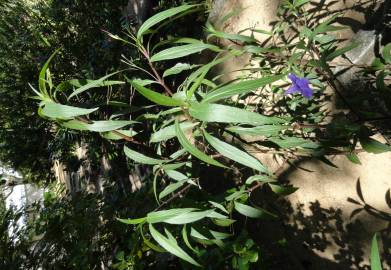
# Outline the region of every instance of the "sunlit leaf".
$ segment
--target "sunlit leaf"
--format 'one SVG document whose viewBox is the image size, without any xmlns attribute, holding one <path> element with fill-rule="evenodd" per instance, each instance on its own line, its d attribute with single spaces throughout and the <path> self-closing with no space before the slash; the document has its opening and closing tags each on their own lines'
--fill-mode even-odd
<svg viewBox="0 0 391 270">
<path fill-rule="evenodd" d="M 155 54 L 150 58 L 151 62 L 155 62 L 159 61 L 168 60 L 179 58 L 186 56 L 203 51 L 203 50 L 207 49 L 215 51 L 219 51 L 220 50 L 217 46 L 200 42 L 199 43 L 183 45 L 170 48 L 166 49 Z"/>
<path fill-rule="evenodd" d="M 152 225 L 153 224 L 149 224 L 149 228 L 151 235 L 157 243 L 165 249 L 170 253 L 194 265 L 201 267 L 202 266 L 198 263 L 192 258 L 182 249 L 177 245 L 177 243 L 172 240 L 172 235 L 169 235 L 168 238 L 165 237 L 155 229 Z M 168 232 L 167 230 L 166 233 Z"/>
<path fill-rule="evenodd" d="M 364 150 L 370 153 L 372 153 L 377 154 L 386 152 L 391 151 L 391 146 L 388 145 L 380 142 L 374 139 L 370 138 L 363 138 L 365 139 L 361 139 L 360 142 Z"/>
<path fill-rule="evenodd" d="M 87 123 L 77 120 L 72 120 L 65 122 L 61 123 L 62 126 L 67 128 L 84 131 L 102 132 L 106 132 L 116 130 L 137 122 L 128 120 L 108 120 L 92 121 L 91 123 Z"/>
<path fill-rule="evenodd" d="M 273 124 L 284 123 L 285 120 L 275 117 L 270 117 L 262 115 L 257 113 L 234 107 L 223 105 L 218 104 L 198 103 L 192 103 L 189 109 L 189 112 L 191 116 L 202 121 L 209 122 L 234 123 L 240 123 L 254 125 Z"/>
<path fill-rule="evenodd" d="M 173 192 L 174 192 L 181 187 L 186 183 L 186 180 L 184 180 L 174 183 L 171 184 L 166 187 L 165 188 L 162 192 L 161 191 L 158 197 L 160 201 L 162 199 L 165 197 Z"/>
<path fill-rule="evenodd" d="M 138 163 L 152 165 L 160 164 L 166 162 L 168 162 L 164 160 L 151 158 L 146 156 L 142 154 L 132 150 L 126 146 L 124 146 L 124 151 L 127 157 L 134 161 Z"/>
<path fill-rule="evenodd" d="M 191 65 L 187 63 L 177 63 L 176 65 L 164 71 L 163 76 L 163 77 L 167 77 L 169 76 L 178 74 L 184 71 L 192 69 L 198 66 L 199 65 Z"/>
<path fill-rule="evenodd" d="M 150 142 L 154 143 L 164 141 L 172 138 L 176 136 L 175 128 L 175 124 L 168 126 L 161 129 L 151 135 Z M 187 121 L 185 122 L 180 123 L 180 128 L 184 131 L 192 128 L 198 124 L 199 123 L 195 123 Z"/>
<path fill-rule="evenodd" d="M 104 82 L 106 79 L 118 73 L 119 72 L 115 72 L 110 74 L 109 74 L 97 80 L 93 80 L 84 85 L 72 92 L 70 96 L 69 95 L 68 100 L 72 98 L 74 96 L 80 94 L 85 91 L 90 89 L 105 86 L 121 84 L 124 84 L 124 82 L 120 81 L 108 81 Z"/>
<path fill-rule="evenodd" d="M 224 156 L 241 164 L 254 169 L 255 170 L 262 172 L 268 173 L 268 171 L 266 167 L 262 165 L 260 161 L 259 161 L 255 158 L 247 153 L 235 147 L 212 136 L 206 132 L 204 132 L 205 139 L 209 142 L 208 143 L 220 153 Z"/>
<path fill-rule="evenodd" d="M 371 266 L 371 270 L 382 270 L 381 262 L 379 252 L 377 241 L 377 235 L 375 234 L 372 239 L 371 250 L 371 260 L 370 258 Z"/>
<path fill-rule="evenodd" d="M 212 103 L 222 99 L 228 98 L 240 94 L 245 94 L 258 89 L 259 88 L 267 85 L 283 78 L 286 75 L 279 75 L 275 76 L 271 76 L 265 77 L 259 79 L 249 80 L 242 81 L 238 83 L 230 84 L 221 87 L 213 90 L 213 91 L 208 93 L 203 99 L 202 102 Z"/>
<path fill-rule="evenodd" d="M 183 102 L 179 100 L 166 96 L 151 90 L 141 85 L 134 81 L 130 82 L 134 88 L 142 95 L 146 98 L 155 103 L 159 105 L 168 106 L 179 106 L 183 105 Z"/>
<path fill-rule="evenodd" d="M 42 114 L 46 116 L 51 118 L 62 119 L 72 119 L 73 117 L 90 114 L 91 113 L 99 109 L 99 108 L 86 109 L 84 108 L 75 107 L 52 102 L 47 102 L 42 109 Z"/>
<path fill-rule="evenodd" d="M 256 208 L 237 202 L 234 203 L 235 210 L 236 210 L 243 215 L 252 218 L 276 218 L 277 216 L 263 209 L 257 208 Z"/>
</svg>

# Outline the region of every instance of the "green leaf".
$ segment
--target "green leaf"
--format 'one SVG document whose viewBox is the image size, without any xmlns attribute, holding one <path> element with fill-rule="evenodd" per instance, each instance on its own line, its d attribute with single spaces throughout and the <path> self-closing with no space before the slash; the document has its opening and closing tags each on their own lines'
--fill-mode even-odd
<svg viewBox="0 0 391 270">
<path fill-rule="evenodd" d="M 143 218 L 131 219 L 123 219 L 117 218 L 117 220 L 123 223 L 131 225 L 136 225 L 142 223 L 146 221 L 146 219 L 144 216 Z"/>
<path fill-rule="evenodd" d="M 209 215 L 215 213 L 214 210 L 207 210 L 205 211 L 194 211 L 186 213 L 180 214 L 171 218 L 167 219 L 164 222 L 166 223 L 179 225 L 177 224 L 185 224 L 192 223 L 207 217 L 214 217 Z M 222 218 L 225 218 L 225 216 L 222 216 Z"/>
<path fill-rule="evenodd" d="M 70 96 L 69 95 L 68 100 L 72 98 L 72 97 L 81 93 L 87 90 L 94 88 L 105 86 L 120 84 L 124 84 L 124 82 L 120 81 L 108 81 L 104 82 L 106 79 L 118 73 L 118 71 L 113 73 L 112 73 L 105 76 L 97 80 L 93 80 L 84 85 L 72 92 Z"/>
<path fill-rule="evenodd" d="M 241 203 L 235 202 L 234 204 L 235 210 L 236 210 L 241 214 L 251 218 L 276 218 L 277 216 L 263 209 L 257 208 L 252 207 Z"/>
<path fill-rule="evenodd" d="M 194 68 L 198 66 L 199 65 L 192 65 L 185 63 L 177 63 L 176 65 L 164 71 L 163 76 L 163 77 L 167 77 L 169 76 L 178 74 L 186 70 L 189 70 Z"/>
<path fill-rule="evenodd" d="M 135 121 L 125 120 L 110 120 L 94 121 L 91 123 L 85 123 L 78 120 L 72 120 L 60 124 L 63 125 L 61 126 L 72 129 L 85 131 L 102 132 L 106 132 L 116 130 L 124 127 L 131 124 L 136 123 Z"/>
<path fill-rule="evenodd" d="M 172 17 L 180 13 L 184 12 L 197 6 L 198 5 L 183 5 L 178 7 L 177 7 L 166 10 L 155 15 L 145 21 L 140 27 L 137 33 L 137 39 L 140 39 L 142 35 L 143 35 L 154 26 L 158 24 L 164 20 Z"/>
<path fill-rule="evenodd" d="M 360 139 L 360 142 L 363 148 L 366 152 L 377 154 L 386 152 L 391 151 L 391 147 L 388 145 L 380 142 L 371 138 L 367 138 L 363 139 Z"/>
<path fill-rule="evenodd" d="M 384 59 L 386 63 L 391 64 L 391 43 L 388 43 L 388 44 L 384 46 L 382 53 Z"/>
<path fill-rule="evenodd" d="M 259 161 L 255 158 L 247 153 L 235 147 L 212 136 L 205 131 L 204 130 L 204 135 L 209 144 L 224 156 L 241 164 L 254 169 L 261 172 L 268 173 L 268 172 L 267 168 L 262 165 L 260 161 Z"/>
<path fill-rule="evenodd" d="M 183 186 L 186 182 L 186 180 L 184 180 L 168 185 L 159 195 L 159 200 L 160 200 L 170 194 L 175 191 L 179 188 Z"/>
<path fill-rule="evenodd" d="M 165 237 L 155 229 L 152 225 L 153 224 L 149 224 L 149 228 L 151 235 L 157 243 L 165 249 L 170 253 L 194 265 L 201 267 L 202 266 L 198 263 L 192 258 L 182 249 L 178 246 L 176 242 L 172 240 L 173 236 L 166 230 L 166 234 L 168 234 L 168 238 Z"/>
<path fill-rule="evenodd" d="M 236 220 L 230 219 L 213 219 L 212 222 L 218 226 L 225 227 L 231 226 L 232 224 L 236 222 Z"/>
<path fill-rule="evenodd" d="M 218 104 L 198 103 L 192 103 L 189 109 L 189 112 L 191 116 L 202 121 L 209 122 L 234 123 L 240 123 L 253 125 L 276 124 L 281 123 L 285 123 L 286 121 L 282 119 L 275 117 L 270 117 L 266 116 L 256 113 L 234 107 L 223 105 Z"/>
<path fill-rule="evenodd" d="M 308 140 L 301 138 L 295 137 L 291 137 L 283 136 L 285 137 L 277 138 L 269 138 L 269 142 L 270 141 L 276 144 L 280 147 L 283 148 L 293 148 L 297 147 L 310 148 L 315 148 L 319 147 L 319 145 L 309 140 Z"/>
<path fill-rule="evenodd" d="M 150 223 L 158 223 L 165 222 L 169 219 L 177 216 L 180 215 L 198 210 L 199 209 L 193 208 L 173 208 L 175 209 L 163 210 L 159 211 L 151 212 L 147 214 L 147 222 Z"/>
<path fill-rule="evenodd" d="M 229 213 L 225 208 L 224 206 L 218 203 L 211 201 L 207 201 L 210 203 L 214 206 L 227 214 L 229 214 Z"/>
<path fill-rule="evenodd" d="M 96 108 L 88 109 L 75 107 L 52 102 L 46 102 L 42 110 L 42 114 L 46 116 L 51 118 L 62 119 L 72 119 L 73 117 L 90 114 L 91 113 L 99 109 L 100 108 Z"/>
<path fill-rule="evenodd" d="M 356 164 L 361 165 L 361 162 L 359 158 L 355 153 L 352 152 L 346 155 L 346 156 L 351 162 Z"/>
<path fill-rule="evenodd" d="M 165 141 L 172 138 L 176 136 L 175 128 L 175 124 L 168 126 L 163 128 L 156 132 L 151 135 L 150 142 L 153 143 L 164 141 Z M 199 124 L 198 123 L 194 123 L 188 121 L 180 123 L 180 128 L 184 131 L 192 128 Z"/>
<path fill-rule="evenodd" d="M 59 50 L 58 48 L 56 51 L 52 53 L 52 54 L 45 63 L 40 72 L 39 77 L 39 88 L 40 92 L 44 94 L 46 96 L 48 96 L 48 93 L 46 87 L 46 73 L 48 69 L 48 67 L 51 61 L 58 52 Z"/>
<path fill-rule="evenodd" d="M 183 45 L 170 48 L 166 49 L 155 54 L 150 58 L 151 62 L 155 62 L 159 61 L 168 60 L 179 58 L 186 56 L 203 51 L 203 50 L 208 49 L 215 51 L 219 51 L 221 49 L 220 48 L 214 45 L 202 43 L 203 42 L 199 42 L 199 43 Z"/>
<path fill-rule="evenodd" d="M 232 126 L 225 129 L 227 130 L 240 135 L 260 136 L 264 136 L 268 137 L 278 135 L 280 131 L 287 129 L 290 126 L 274 125 L 264 125 L 255 127 L 249 128 L 247 128 L 239 126 Z"/>
<path fill-rule="evenodd" d="M 162 164 L 163 163 L 168 161 L 157 159 L 151 158 L 146 156 L 142 154 L 132 150 L 125 146 L 124 147 L 124 151 L 127 157 L 134 161 L 138 163 L 152 165 Z"/>
<path fill-rule="evenodd" d="M 188 180 L 189 178 L 185 175 L 182 173 L 172 169 L 165 169 L 165 171 L 168 177 L 169 177 L 177 181 L 179 181 Z M 171 165 L 170 163 L 169 165 Z M 163 165 L 162 167 L 164 167 Z"/>
<path fill-rule="evenodd" d="M 338 49 L 331 53 L 326 56 L 326 61 L 330 61 L 339 56 L 344 54 L 349 51 L 357 47 L 358 47 L 359 44 L 352 44 L 345 47 Z"/>
<path fill-rule="evenodd" d="M 283 78 L 286 75 L 279 75 L 275 76 L 271 76 L 265 77 L 259 79 L 244 81 L 238 83 L 225 85 L 210 92 L 203 98 L 202 102 L 210 103 L 215 102 L 219 100 L 231 97 L 235 95 L 241 94 L 245 94 L 258 89 L 259 88 L 267 85 Z"/>
<path fill-rule="evenodd" d="M 377 241 L 377 237 L 376 233 L 373 237 L 371 247 L 371 260 L 370 258 L 371 266 L 371 270 L 382 270 L 381 262 L 379 252 Z"/>
<path fill-rule="evenodd" d="M 109 132 L 106 132 L 101 134 L 101 136 L 107 139 L 112 140 L 119 140 L 124 139 L 123 137 L 118 134 L 118 133 L 122 134 L 128 137 L 132 137 L 138 134 L 136 131 L 130 130 L 115 130 L 119 133 Z"/>
<path fill-rule="evenodd" d="M 202 152 L 189 142 L 179 125 L 178 121 L 177 119 L 175 124 L 176 128 L 176 134 L 179 141 L 183 148 L 185 149 L 191 154 L 201 160 L 207 163 L 220 167 L 227 168 L 227 167 Z"/>
<path fill-rule="evenodd" d="M 273 182 L 277 181 L 269 176 L 263 175 L 253 175 L 248 178 L 245 183 L 247 184 L 245 185 L 250 185 L 254 182 L 263 182 L 266 183 Z"/>
<path fill-rule="evenodd" d="M 282 186 L 274 184 L 268 183 L 268 184 L 274 193 L 284 196 L 289 195 L 293 193 L 298 190 L 298 188 L 291 186 Z"/>
<path fill-rule="evenodd" d="M 166 106 L 179 106 L 183 105 L 183 102 L 161 94 L 144 87 L 134 81 L 130 82 L 134 88 L 142 95 L 149 100 L 159 105 Z"/>
</svg>

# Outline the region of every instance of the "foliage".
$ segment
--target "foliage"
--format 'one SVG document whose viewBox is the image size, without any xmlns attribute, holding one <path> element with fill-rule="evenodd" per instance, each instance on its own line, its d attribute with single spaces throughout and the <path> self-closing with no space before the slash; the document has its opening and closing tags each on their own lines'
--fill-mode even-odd
<svg viewBox="0 0 391 270">
<path fill-rule="evenodd" d="M 91 78 L 103 76 L 107 71 L 118 69 L 120 64 L 119 58 L 123 48 L 120 44 L 112 42 L 102 30 L 115 31 L 121 28 L 121 10 L 118 5 L 126 5 L 126 1 L 106 1 L 98 3 L 74 0 L 70 1 L 45 0 L 37 1 L 5 0 L 0 2 L 0 87 L 1 91 L 0 106 L 0 160 L 23 174 L 26 180 L 47 181 L 51 178 L 50 169 L 53 159 L 59 159 L 67 161 L 72 151 L 72 146 L 77 138 L 76 134 L 61 129 L 57 134 L 53 134 L 53 125 L 37 117 L 35 106 L 31 101 L 32 93 L 28 86 L 36 76 L 36 72 L 40 69 L 53 48 L 61 48 L 61 57 L 56 59 L 56 66 L 51 67 L 58 77 L 64 80 L 70 76 L 74 78 Z"/>
<path fill-rule="evenodd" d="M 95 132 L 109 140 L 116 146 L 123 146 L 124 152 L 131 164 L 144 164 L 153 167 L 153 179 L 145 183 L 149 201 L 156 200 L 156 207 L 152 203 L 145 205 L 148 209 L 123 216 L 119 213 L 120 221 L 136 231 L 135 240 L 139 248 L 136 253 L 125 251 L 117 256 L 119 269 L 133 268 L 134 261 L 152 253 L 158 258 L 160 252 L 168 252 L 181 260 L 168 257 L 168 265 L 179 265 L 188 269 L 199 266 L 215 269 L 227 267 L 247 269 L 252 265 L 261 266 L 260 252 L 243 225 L 253 219 L 273 220 L 279 218 L 270 206 L 274 202 L 260 203 L 253 196 L 255 189 L 263 189 L 281 195 L 288 195 L 295 191 L 294 187 L 282 185 L 278 181 L 277 172 L 273 172 L 254 155 L 252 149 L 276 155 L 287 161 L 308 157 L 317 158 L 332 165 L 327 159 L 329 154 L 345 155 L 354 162 L 360 163 L 356 153 L 363 151 L 378 153 L 389 151 L 391 147 L 373 139 L 374 129 L 369 123 L 374 119 L 363 110 L 353 106 L 341 94 L 332 70 L 333 60 L 354 48 L 354 44 L 342 47 L 332 33 L 340 28 L 333 25 L 334 18 L 316 24 L 308 19 L 302 8 L 307 1 L 284 1 L 279 12 L 285 19 L 277 22 L 271 32 L 250 28 L 250 36 L 243 33 L 235 35 L 219 32 L 209 23 L 206 28 L 208 36 L 205 40 L 170 35 L 162 38 L 168 33 L 163 30 L 190 13 L 202 10 L 202 6 L 187 4 L 163 11 L 149 18 L 135 34 L 129 31 L 122 37 L 110 33 L 111 38 L 124 42 L 138 51 L 140 58 L 123 59 L 130 68 L 140 72 L 126 72 L 126 82 L 134 89 L 135 98 L 146 100 L 136 104 L 119 98 L 124 96 L 107 96 L 108 100 L 104 106 L 89 97 L 98 93 L 97 86 L 123 90 L 120 80 L 112 80 L 111 75 L 88 81 L 63 80 L 58 84 L 49 67 L 56 53 L 49 58 L 40 73 L 38 87 L 34 90 L 39 101 L 39 114 L 65 128 Z M 223 83 L 212 75 L 215 67 L 220 63 L 245 53 L 251 54 L 253 66 L 233 81 Z M 332 115 L 333 120 L 329 123 L 321 107 L 326 85 L 334 90 L 352 115 Z M 386 45 L 379 65 L 367 66 L 367 71 L 377 75 L 379 85 L 387 88 L 385 79 L 389 72 L 386 68 L 389 56 Z M 207 51 L 215 56 L 206 64 L 194 61 L 194 56 Z M 212 42 L 215 37 L 226 39 L 237 46 L 220 47 Z M 255 32 L 270 36 L 267 46 L 262 46 L 254 37 Z M 298 94 L 290 96 L 284 95 L 286 86 L 293 84 Z M 294 74 L 289 82 L 286 78 L 289 74 Z M 154 260 L 151 265 L 160 263 Z"/>
</svg>

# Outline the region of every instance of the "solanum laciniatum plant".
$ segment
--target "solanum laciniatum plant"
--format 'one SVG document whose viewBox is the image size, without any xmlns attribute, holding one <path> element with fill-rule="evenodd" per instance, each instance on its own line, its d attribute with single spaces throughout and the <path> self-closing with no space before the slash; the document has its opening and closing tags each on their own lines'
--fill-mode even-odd
<svg viewBox="0 0 391 270">
<path fill-rule="evenodd" d="M 284 1 L 280 11 L 285 19 L 276 23 L 271 31 L 255 29 L 236 34 L 227 34 L 216 29 L 211 23 L 207 23 L 205 39 L 201 40 L 192 37 L 164 36 L 165 27 L 175 25 L 183 16 L 203 10 L 202 5 L 184 5 L 161 12 L 148 19 L 135 33 L 127 32 L 122 36 L 108 34 L 111 38 L 127 44 L 138 51 L 138 56 L 123 57 L 124 69 L 95 80 L 71 80 L 58 83 L 49 71 L 49 63 L 55 59 L 55 52 L 41 69 L 36 99 L 40 99 L 39 112 L 42 117 L 56 122 L 63 127 L 84 132 L 96 132 L 122 149 L 130 164 L 141 164 L 151 168 L 151 180 L 143 182 L 143 188 L 149 190 L 150 198 L 145 198 L 150 210 L 131 217 L 119 217 L 119 221 L 134 227 L 142 235 L 143 247 L 138 255 L 149 252 L 168 252 L 179 258 L 184 267 L 202 266 L 216 269 L 229 265 L 236 269 L 248 269 L 252 263 L 260 263 L 258 247 L 247 233 L 244 225 L 248 219 L 278 220 L 278 215 L 271 206 L 274 201 L 260 202 L 253 197 L 254 191 L 261 189 L 283 196 L 295 191 L 296 187 L 280 184 L 277 178 L 282 168 L 274 172 L 261 162 L 263 154 L 271 154 L 287 162 L 305 157 L 317 158 L 329 164 L 327 155 L 345 155 L 353 162 L 360 163 L 356 153 L 362 151 L 377 153 L 391 150 L 390 146 L 369 138 L 373 133 L 369 118 L 352 108 L 347 100 L 343 100 L 352 115 L 329 115 L 321 109 L 326 86 L 339 93 L 339 89 L 332 71 L 332 61 L 353 48 L 354 44 L 342 47 L 332 33 L 340 28 L 333 25 L 334 18 L 315 24 L 310 22 L 302 8 L 307 1 Z M 251 54 L 251 62 L 234 80 L 222 82 L 218 67 L 226 61 L 244 54 Z M 130 94 L 130 101 L 111 99 L 109 94 L 106 104 L 90 104 L 88 94 L 94 91 L 114 91 L 118 85 Z M 379 75 L 383 86 L 390 71 L 369 66 L 367 71 Z M 388 46 L 379 62 L 385 67 L 390 61 Z M 128 267 L 126 254 L 120 253 L 118 267 Z M 256 32 L 268 37 L 262 43 L 253 37 Z M 222 47 L 215 39 L 224 39 L 229 46 Z"/>
</svg>

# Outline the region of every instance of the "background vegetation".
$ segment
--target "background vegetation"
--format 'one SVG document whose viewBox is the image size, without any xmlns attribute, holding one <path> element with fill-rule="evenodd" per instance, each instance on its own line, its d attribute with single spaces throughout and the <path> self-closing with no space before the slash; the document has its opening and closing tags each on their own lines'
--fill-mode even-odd
<svg viewBox="0 0 391 270">
<path fill-rule="evenodd" d="M 208 4 L 184 4 L 179 1 L 162 1 L 153 5 L 149 19 L 139 27 L 122 12 L 127 2 L 43 1 L 31 5 L 17 0 L 2 0 L 0 27 L 1 103 L 0 159 L 21 172 L 27 181 L 50 183 L 43 204 L 19 211 L 1 206 L 1 221 L 0 266 L 6 269 L 124 269 L 191 269 L 198 267 L 213 269 L 272 269 L 295 260 L 276 258 L 271 251 L 274 246 L 282 249 L 287 246 L 285 234 L 279 235 L 270 245 L 259 241 L 251 227 L 280 222 L 279 199 L 296 191 L 296 187 L 277 182 L 280 171 L 272 171 L 254 157 L 249 147 L 278 156 L 288 162 L 310 157 L 329 163 L 327 154 L 344 155 L 353 162 L 360 163 L 357 153 L 364 151 L 375 153 L 390 151 L 391 147 L 370 138 L 378 129 L 369 123 L 376 119 L 387 116 L 383 110 L 369 116 L 367 108 L 354 109 L 348 101 L 342 100 L 351 113 L 344 115 L 333 115 L 333 120 L 328 122 L 321 108 L 326 87 L 339 91 L 331 69 L 333 60 L 354 48 L 354 43 L 342 47 L 332 33 L 339 29 L 332 18 L 320 24 L 306 15 L 302 7 L 309 1 L 284 1 L 279 12 L 281 19 L 270 33 L 257 28 L 251 30 L 269 36 L 267 46 L 262 45 L 251 35 L 223 33 L 206 21 Z M 70 171 L 77 171 L 88 162 L 88 174 L 81 180 L 99 186 L 91 194 L 83 185 L 79 191 L 64 191 L 61 183 L 54 182 L 50 169 L 54 160 L 63 162 Z M 387 102 L 389 95 L 390 44 L 383 47 L 376 61 L 362 69 Z M 234 81 L 222 82 L 217 67 L 221 62 L 248 53 L 255 64 Z M 31 217 L 28 224 L 11 235 L 7 232 L 24 212 Z M 373 269 L 382 269 L 374 236 L 372 259 Z M 86 145 L 87 152 L 81 161 L 74 153 L 79 145 Z M 298 87 L 293 95 L 283 94 L 290 85 Z M 102 172 L 102 160 L 108 163 L 108 171 Z M 225 40 L 230 46 L 220 46 L 219 39 Z M 305 87 L 309 88 L 310 96 L 302 93 Z"/>
</svg>

